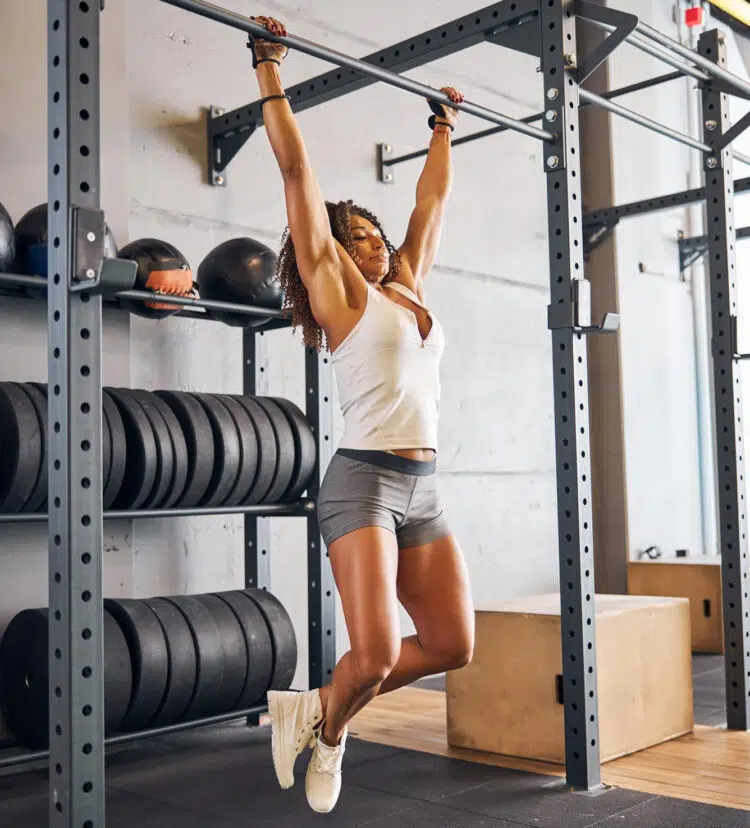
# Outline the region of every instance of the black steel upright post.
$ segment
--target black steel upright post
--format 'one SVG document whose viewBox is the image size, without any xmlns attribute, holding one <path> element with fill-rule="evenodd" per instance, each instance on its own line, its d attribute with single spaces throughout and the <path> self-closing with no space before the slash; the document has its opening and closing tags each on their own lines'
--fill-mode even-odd
<svg viewBox="0 0 750 828">
<path fill-rule="evenodd" d="M 246 515 L 244 519 L 244 582 L 246 588 L 270 589 L 270 518 Z M 246 327 L 243 332 L 243 393 L 247 395 L 267 395 L 267 368 L 268 358 L 265 333 L 256 333 L 252 327 Z"/>
<path fill-rule="evenodd" d="M 335 586 L 327 550 L 321 536 L 316 514 L 314 510 L 307 517 L 308 567 L 308 614 L 309 688 L 321 687 L 328 683 L 336 663 L 335 607 Z M 324 352 L 319 353 L 311 348 L 306 348 L 306 413 L 317 442 L 317 462 L 307 494 L 310 501 L 317 502 L 320 485 L 333 453 L 333 384 L 332 367 L 329 356 Z"/>
<path fill-rule="evenodd" d="M 748 551 L 741 395 L 736 336 L 737 325 L 736 240 L 731 146 L 707 156 L 704 160 L 708 241 L 714 398 L 716 425 L 720 548 L 722 559 L 727 724 L 730 729 L 747 730 L 750 701 L 748 690 L 750 671 L 750 601 L 748 597 Z M 702 110 L 704 137 L 707 143 L 715 144 L 730 127 L 727 95 L 708 84 L 702 92 Z M 724 38 L 716 29 L 700 35 L 699 53 L 722 67 L 726 68 L 726 47 Z"/>
<path fill-rule="evenodd" d="M 49 550 L 50 826 L 73 828 L 104 828 L 105 805 L 103 664 L 101 418 L 101 297 L 71 290 L 81 249 L 74 229 L 77 208 L 98 208 L 100 197 L 99 91 L 99 2 L 48 1 L 48 152 L 49 252 L 48 256 L 49 504 Z M 103 241 L 90 231 L 87 240 L 103 251 Z"/>
<path fill-rule="evenodd" d="M 551 298 L 550 317 L 553 354 L 553 382 L 555 423 L 563 677 L 563 694 L 567 783 L 575 788 L 591 789 L 600 785 L 600 769 L 594 599 L 594 565 L 588 407 L 587 345 L 585 336 L 575 330 L 574 323 L 580 318 L 585 294 L 583 251 L 579 132 L 579 88 L 575 78 L 576 50 L 575 0 L 540 2 L 542 60 L 546 112 L 544 124 L 558 135 L 556 142 L 543 145 L 543 157 L 547 182 Z"/>
</svg>

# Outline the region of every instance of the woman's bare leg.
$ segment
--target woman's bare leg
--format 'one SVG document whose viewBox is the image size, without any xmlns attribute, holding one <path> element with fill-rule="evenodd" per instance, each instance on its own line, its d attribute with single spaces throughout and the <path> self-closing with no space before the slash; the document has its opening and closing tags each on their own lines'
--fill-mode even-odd
<svg viewBox="0 0 750 828">
<path fill-rule="evenodd" d="M 425 676 L 464 666 L 471 659 L 474 640 L 474 616 L 468 572 L 461 550 L 453 536 L 395 554 L 396 542 L 391 533 L 379 528 L 367 528 L 347 535 L 332 544 L 329 551 L 353 649 L 342 657 L 335 670 L 331 684 L 319 690 L 326 719 L 323 737 L 326 744 L 337 744 L 348 721 L 376 695 L 392 691 Z M 414 622 L 418 634 L 398 640 L 398 611 L 396 600 L 400 601 Z M 399 655 L 394 659 L 394 635 Z"/>
</svg>

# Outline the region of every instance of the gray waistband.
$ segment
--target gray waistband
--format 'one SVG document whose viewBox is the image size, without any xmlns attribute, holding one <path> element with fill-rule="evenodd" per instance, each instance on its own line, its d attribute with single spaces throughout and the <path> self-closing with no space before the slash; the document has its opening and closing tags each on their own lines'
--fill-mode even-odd
<svg viewBox="0 0 750 828">
<path fill-rule="evenodd" d="M 436 472 L 436 457 L 428 461 L 417 460 L 389 453 L 384 451 L 347 449 L 338 449 L 336 453 L 342 456 L 357 461 L 371 464 L 407 474 L 418 476 L 426 476 Z"/>
</svg>

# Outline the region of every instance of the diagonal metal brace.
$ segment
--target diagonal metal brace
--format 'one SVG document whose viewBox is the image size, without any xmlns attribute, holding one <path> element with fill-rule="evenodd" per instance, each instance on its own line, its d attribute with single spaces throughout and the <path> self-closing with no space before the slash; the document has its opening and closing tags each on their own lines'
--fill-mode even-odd
<svg viewBox="0 0 750 828">
<path fill-rule="evenodd" d="M 580 61 L 576 71 L 576 78 L 579 85 L 587 78 L 635 31 L 639 21 L 637 16 L 615 9 L 593 3 L 588 0 L 576 0 L 576 15 L 583 19 L 601 22 L 615 27 L 614 31 L 588 55 Z"/>
<path fill-rule="evenodd" d="M 591 283 L 583 278 L 572 281 L 572 297 L 570 302 L 565 302 L 548 306 L 548 326 L 549 330 L 572 329 L 575 333 L 585 334 L 613 333 L 619 329 L 620 318 L 619 314 L 611 313 L 606 313 L 601 324 L 591 324 Z"/>
<path fill-rule="evenodd" d="M 723 150 L 745 131 L 750 125 L 750 112 L 748 112 L 728 130 L 724 133 L 718 136 L 717 140 L 710 141 L 710 145 L 717 151 Z"/>
<path fill-rule="evenodd" d="M 606 219 L 588 224 L 584 224 L 583 230 L 584 242 L 584 255 L 586 256 L 599 246 L 611 236 L 619 222 L 619 217 L 608 217 Z"/>
</svg>

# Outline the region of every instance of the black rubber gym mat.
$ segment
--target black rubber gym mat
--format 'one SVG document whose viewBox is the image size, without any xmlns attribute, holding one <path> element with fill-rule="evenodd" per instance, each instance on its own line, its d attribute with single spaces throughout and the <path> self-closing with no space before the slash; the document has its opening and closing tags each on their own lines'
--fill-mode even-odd
<svg viewBox="0 0 750 828">
<path fill-rule="evenodd" d="M 189 462 L 187 445 L 183 431 L 179 421 L 170 407 L 163 399 L 152 392 L 144 392 L 149 397 L 153 404 L 160 412 L 168 428 L 173 450 L 174 464 L 172 483 L 167 492 L 162 504 L 162 508 L 171 508 L 179 501 L 187 485 Z"/>
<path fill-rule="evenodd" d="M 276 503 L 280 501 L 291 483 L 295 461 L 295 442 L 290 424 L 281 408 L 269 398 L 261 397 L 254 397 L 257 404 L 263 408 L 271 422 L 277 446 L 277 456 L 276 471 L 269 490 L 264 499 L 265 503 Z"/>
<path fill-rule="evenodd" d="M 161 390 L 155 392 L 172 410 L 181 426 L 187 447 L 188 465 L 187 483 L 184 492 L 175 505 L 181 507 L 195 507 L 200 504 L 212 479 L 215 456 L 215 447 L 212 427 L 204 408 L 193 396 L 185 392 Z"/>
<path fill-rule="evenodd" d="M 274 661 L 273 671 L 270 685 L 268 689 L 279 690 L 285 690 L 290 687 L 296 671 L 298 652 L 295 631 L 289 615 L 279 600 L 271 593 L 263 589 L 248 588 L 239 592 L 255 603 L 265 618 L 269 628 L 273 645 Z"/>
<path fill-rule="evenodd" d="M 133 687 L 129 706 L 122 724 L 123 731 L 131 731 L 145 728 L 161 708 L 167 687 L 169 666 L 167 642 L 160 622 L 150 607 L 142 601 L 134 599 L 109 599 L 104 599 L 104 606 L 117 621 L 127 641 L 133 673 Z"/>
<path fill-rule="evenodd" d="M 203 407 L 211 424 L 215 449 L 213 475 L 200 505 L 207 507 L 223 506 L 227 497 L 234 487 L 239 473 L 241 454 L 239 435 L 234 421 L 225 406 L 212 395 L 203 393 L 191 394 Z"/>
<path fill-rule="evenodd" d="M 172 603 L 162 598 L 153 598 L 144 600 L 159 620 L 166 638 L 168 653 L 168 678 L 166 691 L 161 707 L 151 722 L 151 726 L 161 726 L 181 721 L 190 704 L 196 689 L 197 673 L 197 662 L 195 644 L 192 632 L 182 612 Z"/>
<path fill-rule="evenodd" d="M 225 499 L 225 505 L 232 506 L 241 504 L 247 496 L 256 477 L 258 466 L 258 440 L 256 431 L 248 413 L 233 397 L 223 394 L 213 394 L 212 396 L 224 404 L 235 423 L 239 437 L 240 445 L 240 465 L 237 480 L 233 488 Z"/>
<path fill-rule="evenodd" d="M 127 449 L 126 453 L 125 474 L 118 494 L 114 501 L 113 506 L 118 509 L 139 509 L 143 507 L 153 489 L 157 477 L 158 463 L 156 440 L 149 420 L 141 406 L 129 390 L 109 387 L 107 391 L 119 410 L 125 428 Z"/>
<path fill-rule="evenodd" d="M 247 411 L 255 428 L 257 438 L 258 454 L 258 467 L 256 477 L 246 498 L 242 501 L 243 505 L 253 505 L 266 502 L 266 498 L 275 476 L 278 459 L 278 448 L 273 428 L 269 418 L 263 407 L 259 405 L 253 397 L 233 395 L 234 399 Z"/>
<path fill-rule="evenodd" d="M 106 421 L 109 427 L 111 443 L 110 465 L 103 493 L 103 505 L 105 509 L 111 508 L 121 488 L 125 473 L 127 454 L 127 437 L 122 417 L 117 406 L 109 394 L 106 388 L 102 388 L 102 400 L 103 412 L 106 416 Z"/>
<path fill-rule="evenodd" d="M 46 749 L 49 744 L 49 636 L 47 608 L 25 610 L 15 615 L 9 624 L 0 643 L 0 701 L 6 722 L 16 740 L 22 745 L 31 749 Z M 111 734 L 119 729 L 131 697 L 132 677 L 130 656 L 125 639 L 111 615 L 104 612 L 104 647 L 105 661 L 104 672 L 105 734 Z"/>
<path fill-rule="evenodd" d="M 144 503 L 144 508 L 158 508 L 163 505 L 164 500 L 172 484 L 174 475 L 174 450 L 168 427 L 160 411 L 153 401 L 157 397 L 139 389 L 133 389 L 130 393 L 141 406 L 152 426 L 156 444 L 158 464 L 154 488 Z"/>
<path fill-rule="evenodd" d="M 306 489 L 314 471 L 317 458 L 317 448 L 316 441 L 307 418 L 300 408 L 290 401 L 282 398 L 271 397 L 270 399 L 280 407 L 286 416 L 292 431 L 295 448 L 295 461 L 291 481 L 281 500 L 285 502 L 293 502 L 298 500 Z"/>
<path fill-rule="evenodd" d="M 36 481 L 31 494 L 23 507 L 23 512 L 39 512 L 46 501 L 48 492 L 48 466 L 47 449 L 48 413 L 46 396 L 34 385 L 30 383 L 24 383 L 18 385 L 29 398 L 36 412 L 39 427 L 40 453 L 39 467 Z"/>
<path fill-rule="evenodd" d="M 238 618 L 228 605 L 213 594 L 202 594 L 195 596 L 208 610 L 218 627 L 224 653 L 224 670 L 222 686 L 215 699 L 218 712 L 236 709 L 245 687 L 248 669 L 248 653 L 244 634 Z"/>
<path fill-rule="evenodd" d="M 33 493 L 39 474 L 41 454 L 41 441 L 40 426 L 36 410 L 30 398 L 18 384 L 10 382 L 0 382 L 0 512 L 20 512 Z"/>
<path fill-rule="evenodd" d="M 186 720 L 199 718 L 223 712 L 217 708 L 216 700 L 221 691 L 224 678 L 224 654 L 220 630 L 209 610 L 194 596 L 171 596 L 166 599 L 175 605 L 183 614 L 191 630 L 195 644 L 197 664 L 197 678 L 195 692 L 188 708 L 182 718 Z"/>
<path fill-rule="evenodd" d="M 247 649 L 248 667 L 245 685 L 241 696 L 236 705 L 236 709 L 247 709 L 259 703 L 265 695 L 271 683 L 273 670 L 273 646 L 269 628 L 265 618 L 254 601 L 248 601 L 246 596 L 238 592 L 222 592 L 215 594 L 228 605 L 235 614 L 243 630 Z"/>
</svg>

